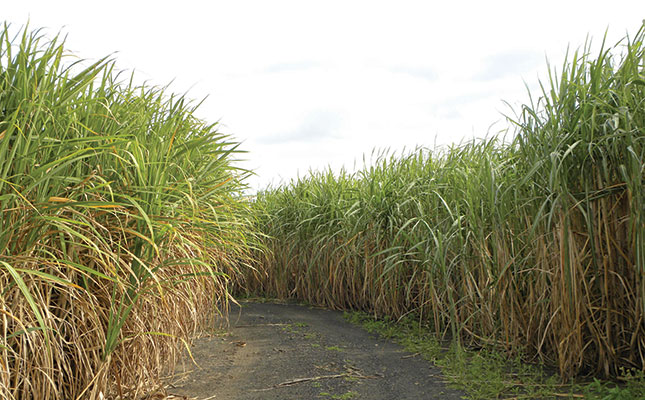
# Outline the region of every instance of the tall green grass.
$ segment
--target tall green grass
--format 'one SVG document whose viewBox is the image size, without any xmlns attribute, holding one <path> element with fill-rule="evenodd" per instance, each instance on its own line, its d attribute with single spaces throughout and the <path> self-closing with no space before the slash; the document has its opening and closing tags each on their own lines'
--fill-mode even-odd
<svg viewBox="0 0 645 400">
<path fill-rule="evenodd" d="M 643 40 L 645 33 L 641 28 L 632 40 L 627 38 L 612 48 L 604 45 L 594 58 L 588 45 L 573 54 L 559 71 L 551 70 L 535 101 L 522 107 L 510 121 L 515 130 L 511 143 L 495 137 L 441 150 L 419 150 L 407 155 L 383 154 L 357 174 L 316 172 L 282 187 L 269 189 L 259 194 L 255 203 L 269 252 L 258 255 L 256 268 L 246 275 L 245 290 L 280 297 L 295 297 L 334 308 L 366 310 L 375 314 L 397 317 L 414 312 L 440 332 L 467 346 L 488 346 L 557 366 L 563 379 L 582 373 L 615 376 L 621 367 L 643 369 L 645 356 L 645 258 L 644 180 L 645 138 L 645 64 Z"/>
<path fill-rule="evenodd" d="M 238 273 L 237 268 L 249 260 L 249 248 L 253 240 L 248 209 L 240 195 L 245 174 L 231 165 L 238 143 L 193 115 L 196 107 L 182 96 L 171 95 L 163 88 L 140 85 L 115 71 L 115 64 L 106 58 L 90 64 L 67 53 L 59 37 L 48 40 L 39 32 L 25 28 L 14 32 L 5 24 L 0 35 L 0 399 L 55 399 L 137 397 L 158 385 L 160 373 L 173 366 L 183 345 L 195 331 L 211 321 L 214 313 L 227 311 L 229 277 Z"/>
</svg>

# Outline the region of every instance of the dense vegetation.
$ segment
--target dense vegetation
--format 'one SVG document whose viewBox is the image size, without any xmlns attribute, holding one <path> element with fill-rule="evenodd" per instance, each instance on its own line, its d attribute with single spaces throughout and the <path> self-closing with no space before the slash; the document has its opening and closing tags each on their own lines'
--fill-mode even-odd
<svg viewBox="0 0 645 400">
<path fill-rule="evenodd" d="M 540 95 L 509 120 L 516 129 L 509 142 L 496 137 L 439 150 L 420 149 L 410 154 L 381 154 L 360 172 L 317 172 L 289 184 L 260 192 L 252 205 L 242 195 L 245 173 L 232 166 L 238 143 L 194 116 L 195 105 L 160 88 L 137 84 L 116 71 L 113 61 L 105 59 L 89 64 L 66 53 L 61 42 L 24 29 L 12 35 L 7 25 L 0 32 L 0 361 L 0 399 L 135 397 L 154 388 L 163 370 L 172 368 L 183 345 L 218 313 L 225 314 L 231 286 L 242 292 L 302 300 L 334 308 L 361 310 L 395 319 L 412 315 L 438 332 L 467 347 L 484 347 L 557 367 L 563 379 L 583 373 L 614 376 L 627 369 L 645 368 L 645 166 L 645 31 L 592 57 L 588 46 L 575 53 L 559 72 L 552 71 Z"/>
<path fill-rule="evenodd" d="M 510 143 L 495 137 L 442 150 L 420 150 L 408 155 L 383 155 L 358 173 L 317 172 L 289 184 L 259 193 L 255 204 L 268 251 L 258 255 L 256 269 L 247 274 L 245 286 L 248 291 L 283 298 L 292 297 L 339 309 L 355 309 L 395 318 L 414 312 L 426 324 L 467 346 L 494 348 L 558 367 L 563 379 L 582 373 L 615 376 L 621 368 L 645 368 L 645 184 L 645 74 L 644 33 L 642 28 L 632 41 L 627 40 L 610 49 L 604 46 L 594 58 L 588 46 L 573 54 L 559 72 L 552 70 L 538 97 L 510 119 L 516 130 Z"/>
<path fill-rule="evenodd" d="M 121 82 L 112 61 L 104 59 L 89 65 L 66 53 L 60 39 L 47 40 L 25 28 L 13 36 L 6 24 L 0 35 L 0 399 L 65 399 L 125 396 L 132 398 L 154 387 L 162 370 L 173 366 L 181 346 L 217 312 L 226 312 L 228 279 L 248 258 L 252 233 L 245 204 L 239 197 L 242 175 L 230 164 L 237 144 L 193 116 L 194 106 L 181 97 L 167 95 L 163 88 L 136 85 L 132 79 Z"/>
</svg>

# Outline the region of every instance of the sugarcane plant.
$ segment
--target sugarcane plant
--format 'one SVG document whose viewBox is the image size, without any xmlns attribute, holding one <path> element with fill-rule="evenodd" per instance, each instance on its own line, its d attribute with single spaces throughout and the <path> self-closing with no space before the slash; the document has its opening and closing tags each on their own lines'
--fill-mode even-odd
<svg viewBox="0 0 645 400">
<path fill-rule="evenodd" d="M 0 399 L 62 399 L 136 396 L 158 385 L 161 372 L 173 366 L 186 342 L 217 313 L 226 313 L 230 277 L 248 261 L 253 236 L 247 202 L 242 195 L 246 173 L 233 165 L 239 143 L 193 115 L 198 105 L 165 89 L 138 83 L 135 76 L 116 71 L 115 62 L 107 57 L 90 63 L 66 51 L 61 37 L 47 38 L 42 31 L 25 28 L 14 30 L 5 23 L 0 36 Z"/>
<path fill-rule="evenodd" d="M 487 346 L 558 367 L 563 380 L 582 373 L 615 377 L 622 369 L 645 369 L 645 215 L 645 60 L 644 31 L 642 27 L 633 38 L 627 37 L 612 47 L 603 42 L 596 54 L 589 43 L 569 55 L 559 71 L 550 67 L 538 93 L 529 93 L 529 102 L 508 115 L 509 129 L 500 134 L 462 144 L 395 154 L 381 151 L 357 173 L 320 171 L 258 193 L 255 205 L 267 248 L 272 250 L 256 256 L 256 268 L 247 270 L 243 291 L 281 297 L 293 297 L 339 309 L 356 309 L 395 319 L 414 312 L 422 322 L 462 346 Z"/>
</svg>

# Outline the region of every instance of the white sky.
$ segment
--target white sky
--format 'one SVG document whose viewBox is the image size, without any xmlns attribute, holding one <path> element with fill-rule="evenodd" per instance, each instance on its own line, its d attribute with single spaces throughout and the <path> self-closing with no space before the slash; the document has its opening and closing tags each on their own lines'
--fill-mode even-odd
<svg viewBox="0 0 645 400">
<path fill-rule="evenodd" d="M 210 122 L 221 121 L 220 130 L 243 142 L 243 165 L 259 174 L 249 182 L 255 189 L 329 166 L 337 170 L 342 164 L 351 169 L 375 148 L 405 149 L 458 142 L 500 131 L 507 126 L 501 113 L 511 113 L 502 99 L 517 107 L 528 100 L 524 83 L 535 89 L 538 77 L 546 78 L 546 56 L 554 66 L 561 66 L 566 47 L 580 48 L 589 34 L 599 45 L 607 28 L 611 45 L 629 32 L 633 37 L 645 16 L 645 0 L 472 1 L 332 1 L 281 0 L 247 1 L 64 1 L 0 0 L 0 17 L 17 29 L 29 20 L 31 28 L 46 28 L 46 34 L 67 33 L 67 48 L 83 58 L 92 59 L 115 53 L 118 68 L 137 71 L 139 77 L 161 87 L 174 79 L 171 90 L 198 100 L 208 96 L 198 115 Z"/>
</svg>

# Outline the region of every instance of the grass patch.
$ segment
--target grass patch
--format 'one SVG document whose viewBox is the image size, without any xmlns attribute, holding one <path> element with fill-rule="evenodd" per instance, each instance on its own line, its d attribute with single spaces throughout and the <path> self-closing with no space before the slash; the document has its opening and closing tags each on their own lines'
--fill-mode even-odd
<svg viewBox="0 0 645 400">
<path fill-rule="evenodd" d="M 283 332 L 295 334 L 299 334 L 303 335 L 307 338 L 310 338 L 313 334 L 305 332 L 305 331 L 308 326 L 306 323 L 289 323 L 291 324 L 286 324 L 281 328 Z"/>
<path fill-rule="evenodd" d="M 645 380 L 642 372 L 629 370 L 622 372 L 620 384 L 596 379 L 590 383 L 580 383 L 560 384 L 556 374 L 546 372 L 544 367 L 523 362 L 518 356 L 510 358 L 501 352 L 483 349 L 477 351 L 460 348 L 456 346 L 442 346 L 430 330 L 411 317 L 396 321 L 389 319 L 380 320 L 361 312 L 346 312 L 344 316 L 346 320 L 362 327 L 368 331 L 399 343 L 408 351 L 418 354 L 442 368 L 443 376 L 453 387 L 465 391 L 470 399 L 496 399 L 500 398 L 521 399 L 580 398 L 599 400 L 645 399 Z"/>
<path fill-rule="evenodd" d="M 585 399 L 596 400 L 620 400 L 645 399 L 645 377 L 642 371 L 630 370 L 623 370 L 621 374 L 621 383 L 609 382 L 594 379 L 593 382 L 583 385 L 578 385 L 576 390 L 584 392 Z"/>
<path fill-rule="evenodd" d="M 334 395 L 330 393 L 326 392 L 322 392 L 318 395 L 325 397 L 328 397 L 332 399 L 343 400 L 347 400 L 356 398 L 360 395 L 358 393 L 351 391 L 341 394 Z"/>
<path fill-rule="evenodd" d="M 544 373 L 542 368 L 522 362 L 519 358 L 508 358 L 500 352 L 486 350 L 470 351 L 453 347 L 445 353 L 444 357 L 438 360 L 436 364 L 441 367 L 444 375 L 456 386 L 465 391 L 473 399 L 510 398 L 522 398 L 535 399 L 556 397 L 563 394 L 556 375 Z"/>
<path fill-rule="evenodd" d="M 389 319 L 375 319 L 367 314 L 360 312 L 345 312 L 344 316 L 346 320 L 354 324 L 359 325 L 370 333 L 376 333 L 385 338 L 390 339 L 404 346 L 409 352 L 418 353 L 427 360 L 433 362 L 443 358 L 445 351 L 440 345 L 435 335 L 426 330 L 410 318 L 405 319 L 397 323 Z"/>
<path fill-rule="evenodd" d="M 336 395 L 332 396 L 332 399 L 346 400 L 355 398 L 359 397 L 359 394 L 355 392 L 351 391 L 340 395 Z"/>
</svg>

